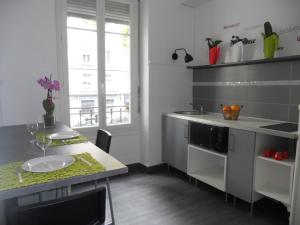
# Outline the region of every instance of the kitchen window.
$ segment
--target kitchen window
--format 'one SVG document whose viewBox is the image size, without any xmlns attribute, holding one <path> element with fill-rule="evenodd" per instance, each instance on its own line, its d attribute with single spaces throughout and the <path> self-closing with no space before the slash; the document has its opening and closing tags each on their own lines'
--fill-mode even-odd
<svg viewBox="0 0 300 225">
<path fill-rule="evenodd" d="M 66 0 L 64 4 L 58 3 L 63 6 L 65 4 L 65 13 L 63 17 L 66 21 L 65 38 L 64 48 L 66 61 L 65 66 L 66 75 L 64 80 L 68 87 L 65 99 L 66 103 L 62 107 L 68 106 L 65 118 L 69 123 L 72 128 L 81 128 L 102 127 L 110 129 L 126 127 L 135 127 L 137 119 L 137 53 L 137 0 Z"/>
</svg>

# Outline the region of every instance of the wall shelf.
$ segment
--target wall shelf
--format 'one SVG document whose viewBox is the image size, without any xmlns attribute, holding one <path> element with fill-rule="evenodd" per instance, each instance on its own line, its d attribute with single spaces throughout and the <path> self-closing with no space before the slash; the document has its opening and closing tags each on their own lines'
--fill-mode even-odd
<svg viewBox="0 0 300 225">
<path fill-rule="evenodd" d="M 253 60 L 245 61 L 237 63 L 231 63 L 221 64 L 209 65 L 193 66 L 189 66 L 186 68 L 191 69 L 207 69 L 214 68 L 227 67 L 231 67 L 247 65 L 264 64 L 275 63 L 279 62 L 298 61 L 300 60 L 300 55 L 294 55 L 296 56 L 291 56 L 275 58 L 271 59 L 265 59 Z"/>
</svg>

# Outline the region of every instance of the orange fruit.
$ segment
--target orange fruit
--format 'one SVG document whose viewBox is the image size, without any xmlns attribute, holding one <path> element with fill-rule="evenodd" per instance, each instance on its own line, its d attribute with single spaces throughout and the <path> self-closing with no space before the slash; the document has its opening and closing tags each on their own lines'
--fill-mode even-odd
<svg viewBox="0 0 300 225">
<path fill-rule="evenodd" d="M 234 105 L 230 105 L 232 106 L 230 107 L 232 111 L 240 111 L 241 107 L 239 105 L 235 104 L 232 104 Z"/>
<path fill-rule="evenodd" d="M 224 111 L 222 112 L 230 112 L 232 110 L 230 106 L 225 105 L 225 107 L 224 105 L 222 110 Z"/>
</svg>

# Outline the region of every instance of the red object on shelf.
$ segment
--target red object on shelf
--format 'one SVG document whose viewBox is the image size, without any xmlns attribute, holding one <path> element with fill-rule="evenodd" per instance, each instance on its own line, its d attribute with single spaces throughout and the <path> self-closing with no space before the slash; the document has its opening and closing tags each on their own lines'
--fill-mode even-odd
<svg viewBox="0 0 300 225">
<path fill-rule="evenodd" d="M 289 159 L 289 151 L 285 150 L 283 152 L 283 158 L 285 159 Z"/>
<path fill-rule="evenodd" d="M 209 61 L 210 65 L 212 65 L 216 64 L 219 58 L 220 54 L 220 47 L 216 46 L 217 47 L 210 48 L 209 51 Z"/>
<path fill-rule="evenodd" d="M 263 153 L 263 156 L 269 158 L 274 158 L 274 157 L 276 153 L 276 151 L 271 149 L 270 151 L 270 149 L 266 149 Z"/>
<path fill-rule="evenodd" d="M 266 150 L 263 152 L 263 156 L 266 157 L 270 158 L 271 156 L 271 151 L 270 150 Z"/>
<path fill-rule="evenodd" d="M 276 150 L 275 149 L 271 149 L 271 157 L 274 158 L 276 153 Z"/>
<path fill-rule="evenodd" d="M 284 159 L 283 154 L 282 152 L 276 152 L 274 156 L 274 159 L 280 161 L 282 161 Z"/>
</svg>

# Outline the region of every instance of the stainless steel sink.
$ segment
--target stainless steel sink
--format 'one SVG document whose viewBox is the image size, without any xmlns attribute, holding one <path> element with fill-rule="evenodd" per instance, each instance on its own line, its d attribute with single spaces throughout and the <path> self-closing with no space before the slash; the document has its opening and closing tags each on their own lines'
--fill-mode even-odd
<svg viewBox="0 0 300 225">
<path fill-rule="evenodd" d="M 204 112 L 196 111 L 178 111 L 174 112 L 175 114 L 190 115 L 204 115 L 205 113 Z"/>
</svg>

